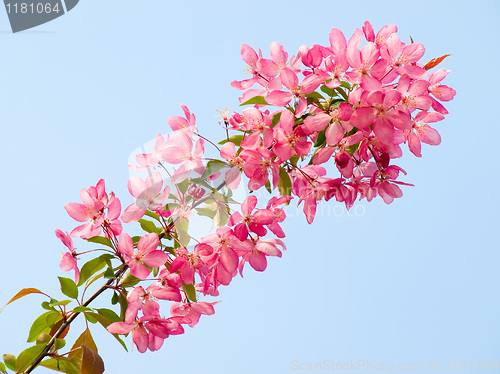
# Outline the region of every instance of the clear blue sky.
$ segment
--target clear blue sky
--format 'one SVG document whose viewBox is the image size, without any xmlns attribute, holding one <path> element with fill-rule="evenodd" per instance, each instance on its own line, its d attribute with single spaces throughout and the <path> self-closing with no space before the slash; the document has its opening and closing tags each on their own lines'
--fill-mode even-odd
<svg viewBox="0 0 500 374">
<path fill-rule="evenodd" d="M 228 106 L 237 111 L 239 92 L 229 87 L 232 80 L 245 78 L 238 48 L 243 42 L 268 54 L 270 42 L 279 41 L 293 55 L 301 44 L 328 44 L 328 31 L 336 26 L 348 36 L 368 19 L 376 30 L 388 23 L 398 24 L 400 39 L 422 42 L 426 48 L 425 60 L 450 53 L 441 66 L 452 71 L 444 82 L 457 90 L 456 99 L 446 105 L 451 114 L 436 126 L 443 139 L 439 147 L 424 146 L 421 160 L 408 153 L 399 164 L 409 173 L 404 180 L 416 186 L 404 188 L 404 197 L 387 206 L 381 200 L 357 203 L 350 214 L 338 207 L 318 217 L 310 227 L 302 216 L 289 217 L 285 225 L 288 250 L 282 259 L 271 259 L 264 274 L 246 270 L 245 276 L 222 290 L 215 316 L 202 318 L 198 326 L 181 336 L 169 338 L 159 353 L 127 353 L 98 325 L 92 330 L 109 373 L 141 371 L 163 373 L 296 373 L 301 363 L 368 361 L 374 364 L 424 363 L 424 372 L 429 372 L 429 362 L 440 362 L 440 372 L 448 372 L 445 361 L 500 362 L 500 247 L 499 243 L 498 110 L 498 16 L 500 9 L 498 1 L 358 1 L 354 3 L 328 1 L 312 3 L 293 1 L 178 1 L 83 0 L 65 16 L 26 32 L 11 34 L 6 13 L 0 9 L 0 44 L 3 56 L 0 77 L 0 119 L 3 173 L 0 194 L 3 198 L 1 224 L 0 305 L 20 289 L 33 286 L 58 296 L 59 255 L 64 249 L 53 233 L 55 228 L 71 231 L 75 223 L 62 208 L 67 202 L 79 201 L 79 191 L 105 177 L 108 190 L 114 190 L 126 206 L 133 201 L 126 190 L 128 157 L 135 148 L 168 130 L 167 116 L 182 114 L 179 104 L 184 103 L 196 114 L 199 130 L 215 141 L 223 137 L 214 111 Z M 41 312 L 42 297 L 33 295 L 7 307 L 0 316 L 0 353 L 19 353 L 24 347 L 31 321 Z M 100 297 L 101 306 L 109 302 Z"/>
</svg>

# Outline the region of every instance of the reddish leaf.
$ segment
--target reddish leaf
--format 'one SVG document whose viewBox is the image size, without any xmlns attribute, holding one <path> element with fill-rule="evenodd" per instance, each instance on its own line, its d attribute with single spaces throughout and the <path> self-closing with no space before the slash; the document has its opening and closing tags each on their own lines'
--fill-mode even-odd
<svg viewBox="0 0 500 374">
<path fill-rule="evenodd" d="M 104 364 L 100 356 L 94 351 L 84 345 L 82 347 L 83 351 L 82 364 L 82 374 L 102 374 L 104 371 Z"/>
<path fill-rule="evenodd" d="M 81 370 L 81 374 L 102 374 L 104 371 L 104 364 L 100 356 L 93 350 L 84 345 L 76 350 L 73 350 L 71 354 L 71 358 L 73 362 L 77 363 Z"/>
<path fill-rule="evenodd" d="M 59 329 L 64 322 L 64 320 L 62 319 L 56 323 L 52 328 L 49 334 L 50 336 L 54 336 L 54 335 Z M 70 326 L 69 324 L 58 338 L 60 339 L 64 339 L 68 332 L 70 327 Z"/>
<path fill-rule="evenodd" d="M 72 350 L 82 346 L 84 345 L 90 349 L 96 352 L 98 351 L 97 347 L 93 339 L 89 329 L 87 328 L 79 337 L 75 342 L 72 348 Z M 71 353 L 70 352 L 69 357 L 73 357 L 75 355 Z"/>
<path fill-rule="evenodd" d="M 25 288 L 20 291 L 6 304 L 0 309 L 0 314 L 6 306 L 15 301 L 29 294 L 37 293 L 42 294 L 50 298 L 50 296 L 35 288 Z"/>
<path fill-rule="evenodd" d="M 446 55 L 431 60 L 426 64 L 425 64 L 423 68 L 427 70 L 431 69 L 436 66 L 443 61 L 446 57 L 450 56 L 450 54 L 446 54 Z"/>
</svg>

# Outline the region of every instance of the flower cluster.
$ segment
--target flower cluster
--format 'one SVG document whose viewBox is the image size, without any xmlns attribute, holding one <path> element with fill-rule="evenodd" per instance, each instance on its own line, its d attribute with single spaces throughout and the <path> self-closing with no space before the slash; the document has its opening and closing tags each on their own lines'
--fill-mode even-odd
<svg viewBox="0 0 500 374">
<path fill-rule="evenodd" d="M 365 21 L 364 27 L 355 31 L 348 41 L 340 30 L 333 28 L 329 35 L 329 45 L 302 46 L 296 56 L 289 58 L 283 47 L 276 42 L 271 45 L 271 59 L 264 58 L 247 45 L 241 47 L 242 59 L 248 64 L 252 79 L 231 82 L 234 88 L 245 90 L 239 101 L 245 104 L 256 104 L 253 108 L 229 115 L 226 122 L 228 129 L 243 132 L 243 138 L 231 137 L 241 148 L 236 152 L 231 144 L 221 153 L 222 157 L 239 166 L 250 180 L 247 188 L 254 190 L 264 185 L 272 174 L 272 187 L 276 187 L 282 178 L 290 178 L 294 195 L 299 196 L 299 203 L 304 202 L 304 212 L 309 223 L 314 219 L 317 201 L 334 198 L 350 208 L 358 197 L 370 200 L 379 195 L 388 204 L 403 194 L 399 186 L 406 184 L 396 180 L 400 172 L 406 174 L 402 168 L 390 164 L 391 159 L 402 157 L 401 144 L 407 144 L 412 153 L 421 158 L 421 142 L 433 145 L 440 144 L 440 135 L 428 124 L 441 121 L 448 112 L 441 102 L 451 100 L 456 93 L 453 89 L 440 83 L 449 72 L 442 69 L 431 73 L 427 71 L 441 61 L 425 64 L 419 62 L 425 50 L 421 43 L 404 44 L 398 37 L 396 25 L 384 26 L 376 35 L 370 23 Z M 325 166 L 331 159 L 341 176 L 329 179 Z M 286 108 L 272 112 L 261 109 L 268 105 Z M 307 160 L 307 166 L 300 166 L 303 160 Z M 256 83 L 261 88 L 252 88 Z"/>
<path fill-rule="evenodd" d="M 108 196 L 102 179 L 96 186 L 81 190 L 82 203 L 70 203 L 65 206 L 69 216 L 84 224 L 72 230 L 71 235 L 106 245 L 110 248 L 97 271 L 108 265 L 109 288 L 114 290 L 114 304 L 120 302 L 123 319 L 106 325 L 108 331 L 114 334 L 132 334 L 132 339 L 140 352 L 157 350 L 170 335 L 183 334 L 185 325 L 192 327 L 198 323 L 200 315 L 213 315 L 215 302 L 198 301 L 201 295 L 218 296 L 220 285 L 228 285 L 247 263 L 256 271 L 265 271 L 269 257 L 281 257 L 285 248 L 282 223 L 286 217 L 284 206 L 297 196 L 309 224 L 315 219 L 317 202 L 333 198 L 350 208 L 358 198 L 370 201 L 379 195 L 387 204 L 402 196 L 400 173 L 407 173 L 390 161 L 402 156 L 404 143 L 414 155 L 421 157 L 421 142 L 437 146 L 441 136 L 428 124 L 440 121 L 448 113 L 442 103 L 452 99 L 456 91 L 440 83 L 449 72 L 442 70 L 428 72 L 447 56 L 423 64 L 419 62 L 425 52 L 421 43 L 406 44 L 399 40 L 396 25 L 385 26 L 376 34 L 368 21 L 361 29 L 357 29 L 348 40 L 335 28 L 330 31 L 328 45 L 302 46 L 292 58 L 279 43 L 271 43 L 271 55 L 268 60 L 245 44 L 240 49 L 252 78 L 232 82 L 232 86 L 244 91 L 240 98 L 241 104 L 254 105 L 239 113 L 225 114 L 223 120 L 226 128 L 237 133 L 220 142 L 220 159 L 204 162 L 205 142 L 195 129 L 195 116 L 183 105 L 184 117 L 172 116 L 167 120 L 173 132 L 167 136 L 157 135 L 153 152 L 136 156 L 137 165 L 129 165 L 132 170 L 149 172 L 145 180 L 135 175 L 128 180 L 128 190 L 136 200 L 121 213 L 121 204 L 112 191 Z M 271 192 L 278 189 L 279 195 L 260 199 L 264 207 L 258 208 L 258 198 L 252 194 L 243 201 L 239 209 L 234 209 L 231 192 L 240 184 L 244 174 L 250 192 L 264 188 Z M 61 258 L 61 270 L 75 270 L 75 283 L 81 283 L 89 278 L 89 269 L 80 282 L 75 250 L 69 234 L 56 229 L 56 235 L 70 251 Z M 193 213 L 211 218 L 216 231 L 198 240 L 192 247 L 189 225 Z M 146 235 L 136 237 L 122 231 L 122 223 L 139 222 Z M 168 317 L 160 309 L 160 300 L 171 302 Z M 333 177 L 327 176 L 329 168 L 339 173 Z M 164 185 L 166 172 L 171 183 Z M 118 262 L 118 266 L 111 266 L 111 259 Z M 172 173 L 167 165 L 175 165 Z"/>
</svg>

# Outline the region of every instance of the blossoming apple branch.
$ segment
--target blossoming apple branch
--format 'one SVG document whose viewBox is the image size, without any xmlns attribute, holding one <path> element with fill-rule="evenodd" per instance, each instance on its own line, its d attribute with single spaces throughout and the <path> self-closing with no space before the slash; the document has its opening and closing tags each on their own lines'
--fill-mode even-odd
<svg viewBox="0 0 500 374">
<path fill-rule="evenodd" d="M 32 293 L 44 294 L 49 299 L 42 303 L 43 313 L 33 322 L 27 341 L 34 344 L 16 356 L 4 354 L 0 372 L 30 373 L 38 365 L 66 373 L 103 373 L 104 365 L 88 326 L 99 323 L 127 349 L 123 336 L 131 335 L 133 344 L 139 352 L 159 350 L 168 337 L 185 333 L 185 326 L 194 327 L 202 315 L 213 315 L 218 302 L 202 299 L 219 296 L 219 286 L 228 286 L 238 273 L 242 276 L 246 264 L 257 271 L 265 271 L 269 257 L 281 257 L 285 247 L 282 223 L 286 217 L 284 206 L 297 201 L 308 223 L 313 223 L 318 202 L 333 200 L 351 208 L 356 200 L 381 198 L 388 204 L 403 194 L 400 186 L 412 186 L 399 178 L 407 173 L 393 162 L 402 156 L 402 148 L 407 146 L 415 156 L 422 157 L 422 144 L 439 145 L 441 138 L 434 126 L 449 113 L 442 103 L 453 99 L 456 91 L 441 83 L 449 72 L 443 69 L 432 71 L 447 55 L 421 64 L 425 49 L 421 43 L 406 44 L 400 40 L 395 25 L 384 26 L 376 34 L 368 21 L 361 29 L 356 29 L 348 40 L 336 27 L 330 31 L 328 45 L 303 46 L 291 57 L 278 42 L 271 43 L 269 59 L 243 43 L 240 53 L 251 77 L 230 84 L 243 92 L 238 101 L 248 108 L 239 113 L 224 112 L 222 122 L 229 135 L 217 147 L 220 159 L 204 160 L 206 139 L 197 133 L 195 116 L 182 104 L 183 116 L 169 116 L 170 135 L 156 135 L 154 150 L 147 154 L 137 154 L 132 170 L 147 173 L 147 177 L 133 176 L 128 180 L 128 190 L 136 200 L 122 211 L 121 202 L 113 192 L 107 192 L 104 180 L 80 192 L 81 203 L 70 203 L 65 206 L 67 213 L 80 224 L 69 233 L 56 229 L 56 235 L 67 249 L 60 261 L 61 270 L 74 272 L 74 279 L 59 277 L 64 300 L 57 300 L 35 288 L 23 289 L 6 304 Z M 190 224 L 193 213 L 212 220 L 215 231 L 199 239 L 193 238 Z M 69 349 L 64 350 L 66 335 L 75 317 L 84 315 L 86 328 Z M 231 193 L 244 181 L 250 192 L 263 190 L 269 193 L 258 198 L 253 192 L 237 207 Z M 97 296 L 109 291 L 114 310 L 92 306 Z M 145 234 L 131 237 L 122 227 L 136 221 Z M 78 238 L 98 247 L 88 251 L 77 251 L 72 238 Z M 85 291 L 101 278 L 108 280 L 84 301 Z M 93 258 L 81 265 L 82 258 L 92 254 Z"/>
</svg>

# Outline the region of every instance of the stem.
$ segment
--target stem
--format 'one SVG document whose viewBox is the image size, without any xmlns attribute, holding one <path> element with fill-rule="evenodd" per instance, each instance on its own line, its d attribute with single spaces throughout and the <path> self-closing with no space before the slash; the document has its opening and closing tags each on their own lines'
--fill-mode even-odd
<svg viewBox="0 0 500 374">
<path fill-rule="evenodd" d="M 60 327 L 48 343 L 44 349 L 28 368 L 24 372 L 24 374 L 31 373 L 40 362 L 47 356 L 55 341 L 75 319 L 81 312 L 76 312 L 71 315 Z M 84 302 L 83 306 L 86 307 L 87 306 L 102 293 L 117 279 L 128 269 L 128 265 L 123 265 L 123 267 L 115 273 L 115 278 L 110 279 L 102 286 L 91 296 Z"/>
</svg>

